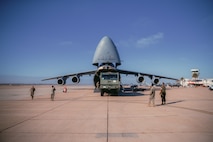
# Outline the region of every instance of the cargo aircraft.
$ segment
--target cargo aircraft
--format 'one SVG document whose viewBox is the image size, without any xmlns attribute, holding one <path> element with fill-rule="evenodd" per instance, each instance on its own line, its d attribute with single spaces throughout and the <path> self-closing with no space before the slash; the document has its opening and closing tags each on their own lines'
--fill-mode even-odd
<svg viewBox="0 0 213 142">
<path fill-rule="evenodd" d="M 138 83 L 142 83 L 144 80 L 144 76 L 148 76 L 151 80 L 153 85 L 154 84 L 158 84 L 160 79 L 163 78 L 165 79 L 178 80 L 174 78 L 157 75 L 140 72 L 124 70 L 116 68 L 121 65 L 121 61 L 116 47 L 110 37 L 106 36 L 104 36 L 100 41 L 95 51 L 92 64 L 98 68 L 95 70 L 88 71 L 76 73 L 73 73 L 65 75 L 55 77 L 44 79 L 41 81 L 56 79 L 58 84 L 65 85 L 68 78 L 71 77 L 73 83 L 78 83 L 80 82 L 80 78 L 81 76 L 94 74 L 94 84 L 95 88 L 99 88 L 100 84 L 100 73 L 107 72 L 115 72 L 119 73 L 119 77 L 120 79 L 120 74 L 128 75 L 132 75 L 136 76 L 136 79 Z"/>
</svg>

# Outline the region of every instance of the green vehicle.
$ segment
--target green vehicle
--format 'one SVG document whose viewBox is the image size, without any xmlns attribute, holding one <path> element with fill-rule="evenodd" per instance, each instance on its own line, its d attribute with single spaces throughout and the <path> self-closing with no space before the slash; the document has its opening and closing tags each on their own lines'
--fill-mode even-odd
<svg viewBox="0 0 213 142">
<path fill-rule="evenodd" d="M 103 72 L 101 73 L 100 74 L 100 84 L 101 96 L 105 95 L 104 94 L 104 93 L 108 93 L 118 95 L 118 94 L 120 90 L 120 74 L 117 72 Z"/>
</svg>

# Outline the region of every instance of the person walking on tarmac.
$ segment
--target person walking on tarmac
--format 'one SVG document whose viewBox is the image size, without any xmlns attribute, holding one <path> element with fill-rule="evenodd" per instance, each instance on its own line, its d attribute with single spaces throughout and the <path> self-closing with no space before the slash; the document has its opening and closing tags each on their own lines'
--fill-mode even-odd
<svg viewBox="0 0 213 142">
<path fill-rule="evenodd" d="M 54 101 L 55 92 L 56 90 L 54 86 L 52 86 L 52 87 L 51 100 Z"/>
<path fill-rule="evenodd" d="M 33 85 L 30 90 L 31 96 L 33 101 L 34 98 L 35 88 Z"/>
<path fill-rule="evenodd" d="M 166 88 L 164 82 L 161 87 L 161 89 L 160 93 L 162 101 L 162 105 L 166 104 Z"/>
<path fill-rule="evenodd" d="M 153 107 L 155 106 L 155 88 L 153 83 L 150 89 L 150 95 L 149 102 L 148 106 L 151 106 L 151 102 Z"/>
</svg>

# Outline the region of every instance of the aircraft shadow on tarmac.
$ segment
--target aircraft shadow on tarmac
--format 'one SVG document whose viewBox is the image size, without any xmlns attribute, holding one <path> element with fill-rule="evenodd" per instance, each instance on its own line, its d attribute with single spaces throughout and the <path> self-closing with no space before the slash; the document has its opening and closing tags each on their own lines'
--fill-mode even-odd
<svg viewBox="0 0 213 142">
<path fill-rule="evenodd" d="M 118 92 L 120 93 L 116 96 L 144 96 L 144 94 L 137 92 Z M 114 94 L 114 96 L 115 96 L 115 95 Z"/>
<path fill-rule="evenodd" d="M 117 97 L 115 96 L 120 97 L 134 97 L 138 96 L 142 96 L 146 95 L 138 92 L 120 92 L 117 94 L 107 94 L 108 95 L 110 96 L 114 96 Z M 106 94 L 105 94 L 105 95 L 106 95 Z"/>
<path fill-rule="evenodd" d="M 144 96 L 144 94 L 137 92 L 129 91 L 123 92 L 121 91 L 117 94 L 106 94 L 104 95 L 114 96 L 118 96 L 123 97 L 126 96 L 124 97 L 128 96 L 130 97 L 137 96 Z M 99 89 L 95 89 L 94 92 L 95 93 L 100 93 L 100 90 Z"/>
</svg>

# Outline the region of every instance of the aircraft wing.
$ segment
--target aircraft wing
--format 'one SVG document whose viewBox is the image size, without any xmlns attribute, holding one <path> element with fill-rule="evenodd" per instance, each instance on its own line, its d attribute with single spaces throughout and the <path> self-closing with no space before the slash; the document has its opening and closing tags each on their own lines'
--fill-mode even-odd
<svg viewBox="0 0 213 142">
<path fill-rule="evenodd" d="M 154 77 L 168 79 L 175 80 L 179 80 L 175 78 L 168 77 L 157 75 L 144 73 L 140 72 L 130 71 L 125 70 L 117 69 L 119 73 L 120 71 L 121 74 L 130 75 L 128 74 L 132 75 L 139 76 L 137 75 L 147 76 L 151 78 L 154 76 Z"/>
<path fill-rule="evenodd" d="M 71 76 L 77 76 L 88 75 L 95 74 L 96 70 L 94 70 L 92 71 L 82 72 L 70 74 L 59 76 L 45 79 L 41 80 L 43 81 L 55 79 L 66 78 L 67 78 Z"/>
</svg>

